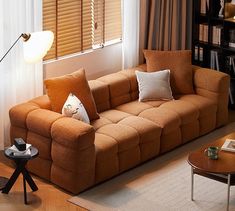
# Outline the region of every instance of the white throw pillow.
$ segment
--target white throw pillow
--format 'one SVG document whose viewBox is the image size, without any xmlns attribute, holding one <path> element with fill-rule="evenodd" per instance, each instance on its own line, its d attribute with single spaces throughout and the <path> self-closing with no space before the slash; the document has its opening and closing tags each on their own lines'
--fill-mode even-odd
<svg viewBox="0 0 235 211">
<path fill-rule="evenodd" d="M 71 117 L 82 121 L 86 123 L 90 124 L 90 121 L 87 113 L 83 105 L 79 99 L 74 95 L 71 93 L 70 93 L 64 105 L 63 106 L 62 110 L 62 114 L 68 117 Z"/>
<path fill-rule="evenodd" d="M 166 69 L 168 70 L 164 70 L 155 72 L 145 72 L 135 71 L 137 78 L 139 90 L 139 101 L 159 100 L 170 100 L 174 99 L 172 95 L 172 91 L 170 85 L 170 70 Z"/>
</svg>

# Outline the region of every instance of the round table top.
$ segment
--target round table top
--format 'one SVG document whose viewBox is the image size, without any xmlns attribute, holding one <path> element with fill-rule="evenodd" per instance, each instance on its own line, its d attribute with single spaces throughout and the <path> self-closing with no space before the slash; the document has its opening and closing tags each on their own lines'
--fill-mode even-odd
<svg viewBox="0 0 235 211">
<path fill-rule="evenodd" d="M 31 155 L 26 156 L 28 155 L 22 157 L 20 156 L 15 156 L 9 148 L 5 150 L 5 152 L 4 153 L 7 158 L 14 160 L 30 160 L 38 156 L 39 153 L 37 148 L 36 148 L 32 146 L 30 148 L 31 151 Z"/>
<path fill-rule="evenodd" d="M 219 152 L 219 156 L 218 160 L 213 160 L 208 157 L 204 152 L 209 146 L 216 146 L 220 148 L 224 143 L 227 138 L 234 139 L 235 139 L 235 132 L 234 132 L 211 143 L 204 146 L 198 150 L 195 151 L 189 154 L 188 158 L 188 162 L 191 166 L 197 170 L 208 173 L 227 174 L 235 174 L 235 152 L 231 152 L 220 150 Z"/>
</svg>

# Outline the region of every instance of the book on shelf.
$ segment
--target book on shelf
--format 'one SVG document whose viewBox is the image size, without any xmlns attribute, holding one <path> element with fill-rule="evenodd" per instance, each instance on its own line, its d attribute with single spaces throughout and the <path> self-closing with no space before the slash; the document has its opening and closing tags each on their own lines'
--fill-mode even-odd
<svg viewBox="0 0 235 211">
<path fill-rule="evenodd" d="M 195 46 L 194 53 L 194 60 L 197 61 L 198 61 L 198 57 L 199 53 L 198 54 L 199 47 L 197 46 Z"/>
<path fill-rule="evenodd" d="M 203 62 L 203 56 L 204 58 L 203 53 L 204 55 L 203 48 L 201 47 L 199 47 L 199 61 L 202 62 Z"/>
<path fill-rule="evenodd" d="M 229 32 L 229 47 L 235 47 L 235 29 L 230 29 Z"/>
<path fill-rule="evenodd" d="M 235 48 L 235 43 L 231 42 L 229 42 L 229 47 L 231 47 Z"/>
<path fill-rule="evenodd" d="M 235 55 L 230 55 L 226 57 L 227 64 L 227 68 L 229 72 L 228 72 L 231 77 L 235 77 Z M 234 105 L 235 101 L 234 97 L 234 93 L 233 93 L 234 91 L 229 88 L 229 97 L 231 105 Z"/>
<path fill-rule="evenodd" d="M 209 0 L 201 0 L 200 13 L 202 14 L 206 14 L 209 9 Z"/>
<path fill-rule="evenodd" d="M 216 50 L 211 50 L 210 53 L 210 68 L 215 70 L 219 71 L 219 63 L 218 52 L 219 54 L 218 50 L 214 49 Z"/>
<path fill-rule="evenodd" d="M 235 60 L 234 62 L 235 58 L 235 55 L 230 55 L 228 56 L 227 57 L 228 61 L 229 59 L 229 63 L 230 75 L 234 75 L 235 77 Z"/>
<path fill-rule="evenodd" d="M 221 43 L 221 38 L 222 28 L 224 28 L 220 25 L 216 25 L 212 27 L 212 43 L 218 45 L 222 44 Z"/>
<path fill-rule="evenodd" d="M 194 52 L 194 59 L 195 61 L 199 61 L 202 62 L 203 60 L 203 48 L 199 46 L 195 45 Z"/>
<path fill-rule="evenodd" d="M 208 42 L 208 25 L 204 23 L 203 24 L 199 24 L 199 41 Z"/>
</svg>

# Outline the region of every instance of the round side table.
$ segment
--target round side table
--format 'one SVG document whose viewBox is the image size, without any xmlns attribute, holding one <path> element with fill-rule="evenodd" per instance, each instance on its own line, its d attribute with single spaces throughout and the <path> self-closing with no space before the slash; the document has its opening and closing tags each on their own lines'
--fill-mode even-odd
<svg viewBox="0 0 235 211">
<path fill-rule="evenodd" d="M 27 199 L 26 184 L 26 180 L 32 190 L 33 191 L 37 191 L 38 189 L 38 188 L 30 175 L 27 169 L 26 170 L 26 165 L 28 161 L 33 159 L 37 157 L 39 153 L 37 148 L 31 146 L 30 148 L 31 152 L 31 155 L 19 156 L 15 156 L 10 149 L 6 149 L 4 154 L 5 154 L 6 157 L 14 161 L 16 165 L 16 168 L 12 175 L 5 186 L 2 190 L 2 193 L 8 194 L 20 174 L 21 172 L 23 176 L 24 200 L 24 203 L 27 204 Z"/>
<path fill-rule="evenodd" d="M 210 159 L 205 155 L 204 151 L 210 146 L 218 146 L 220 149 L 226 139 L 226 137 L 224 137 L 216 141 L 206 145 L 203 147 L 197 150 L 190 153 L 188 157 L 188 162 L 191 166 L 191 199 L 193 202 L 194 176 L 195 174 L 215 180 L 223 183 L 227 184 L 227 210 L 229 210 L 230 190 L 230 186 L 234 186 L 235 184 L 235 164 L 234 166 L 235 158 L 235 153 L 231 152 L 224 151 L 220 151 L 218 160 L 214 160 Z M 230 134 L 230 136 L 234 138 L 235 137 L 235 133 Z"/>
</svg>

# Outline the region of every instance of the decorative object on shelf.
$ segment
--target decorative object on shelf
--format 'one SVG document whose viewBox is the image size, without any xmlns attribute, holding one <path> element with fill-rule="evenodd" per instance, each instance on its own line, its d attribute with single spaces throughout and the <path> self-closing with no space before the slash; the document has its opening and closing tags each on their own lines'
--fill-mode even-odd
<svg viewBox="0 0 235 211">
<path fill-rule="evenodd" d="M 218 17 L 219 16 L 220 17 L 224 17 L 223 13 L 224 9 L 224 0 L 220 0 L 220 4 L 221 8 L 220 9 Z"/>
<path fill-rule="evenodd" d="M 1 63 L 2 61 L 15 45 L 20 39 L 21 38 L 22 38 L 24 42 L 23 45 L 23 49 L 24 57 L 25 61 L 30 63 L 34 63 L 38 61 L 44 57 L 53 44 L 54 36 L 53 32 L 49 31 L 43 31 L 39 32 L 34 32 L 29 34 L 23 33 L 19 36 L 13 44 L 3 56 L 0 60 Z"/>
</svg>

